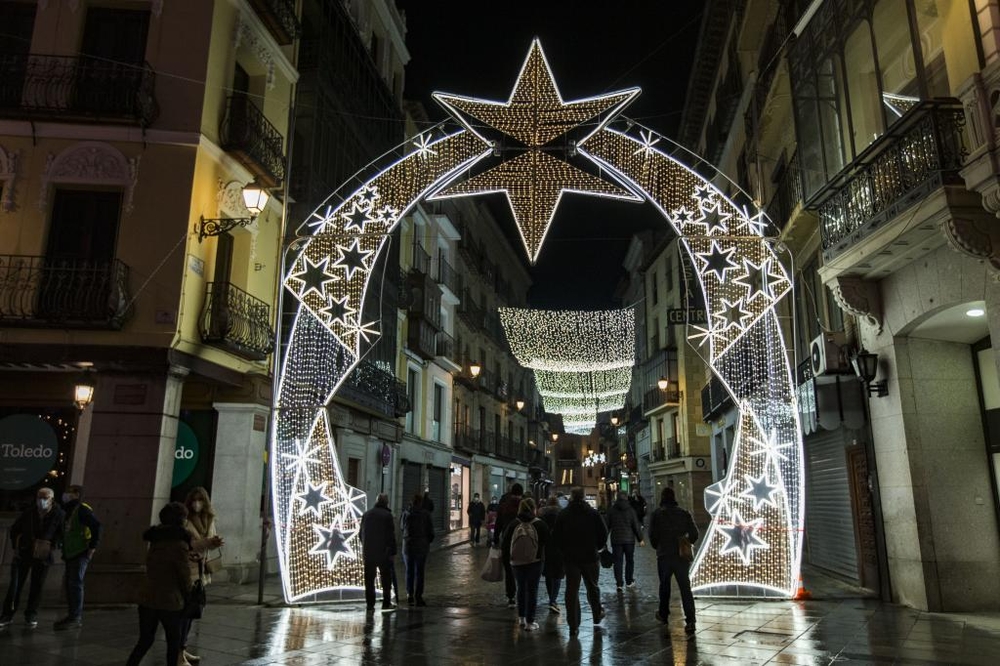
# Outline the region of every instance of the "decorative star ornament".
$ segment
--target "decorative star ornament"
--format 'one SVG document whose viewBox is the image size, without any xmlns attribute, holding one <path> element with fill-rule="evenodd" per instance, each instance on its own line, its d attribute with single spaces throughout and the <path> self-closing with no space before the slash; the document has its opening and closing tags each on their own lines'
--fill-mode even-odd
<svg viewBox="0 0 1000 666">
<path fill-rule="evenodd" d="M 731 258 L 736 251 L 736 247 L 731 247 L 724 249 L 721 248 L 718 242 L 713 240 L 709 252 L 697 252 L 696 255 L 703 263 L 702 269 L 705 274 L 714 273 L 720 282 L 725 282 L 726 271 L 739 269 L 739 265 Z"/>
<path fill-rule="evenodd" d="M 312 262 L 309 257 L 303 254 L 302 259 L 302 270 L 291 275 L 292 278 L 302 283 L 302 290 L 299 294 L 300 298 L 305 298 L 311 292 L 316 292 L 322 298 L 326 299 L 326 283 L 333 281 L 336 277 L 327 273 L 326 269 L 329 263 L 329 257 L 326 257 L 321 260 L 316 262 Z"/>
<path fill-rule="evenodd" d="M 752 498 L 754 511 L 759 511 L 765 506 L 778 507 L 773 496 L 781 490 L 778 486 L 770 484 L 767 479 L 768 475 L 766 469 L 760 477 L 755 478 L 750 475 L 745 475 L 746 482 L 748 483 L 748 489 L 741 493 L 742 497 Z"/>
<path fill-rule="evenodd" d="M 776 470 L 780 470 L 780 463 L 783 461 L 788 461 L 788 456 L 781 451 L 784 449 L 790 449 L 794 447 L 793 442 L 786 442 L 782 443 L 778 441 L 778 431 L 772 429 L 768 435 L 764 438 L 758 438 L 752 437 L 748 440 L 757 446 L 757 449 L 748 454 L 752 456 L 764 455 L 766 458 L 765 465 L 774 464 Z"/>
<path fill-rule="evenodd" d="M 727 508 L 730 500 L 730 489 L 727 480 L 723 479 L 706 487 L 703 492 L 703 499 L 706 510 L 711 516 L 715 516 Z"/>
<path fill-rule="evenodd" d="M 343 520 L 339 515 L 333 521 L 329 527 L 325 528 L 319 525 L 313 525 L 313 529 L 318 537 L 318 542 L 308 553 L 323 555 L 326 559 L 328 569 L 333 569 L 340 556 L 355 560 L 357 556 L 349 542 L 357 530 L 351 530 L 345 531 L 343 527 Z"/>
<path fill-rule="evenodd" d="M 435 199 L 501 192 L 506 195 L 530 261 L 535 263 L 563 193 L 572 192 L 635 201 L 643 200 L 624 183 L 607 181 L 575 166 L 555 155 L 560 151 L 575 152 L 566 134 L 583 132 L 582 138 L 575 138 L 575 145 L 582 144 L 625 108 L 640 92 L 638 88 L 567 102 L 562 98 L 538 39 L 532 43 L 510 97 L 506 102 L 482 100 L 443 93 L 434 93 L 433 98 L 460 123 L 487 143 L 496 147 L 499 143 L 486 135 L 498 133 L 521 145 L 511 147 L 517 155 L 488 170 L 460 182 L 448 182 L 428 199 Z"/>
<path fill-rule="evenodd" d="M 340 257 L 332 263 L 334 267 L 343 268 L 346 272 L 347 279 L 351 279 L 357 271 L 367 271 L 367 267 L 366 262 L 373 253 L 370 251 L 365 251 L 360 248 L 359 240 L 355 239 L 353 243 L 347 247 L 338 245 L 337 249 Z"/>
<path fill-rule="evenodd" d="M 297 474 L 303 473 L 308 477 L 308 464 L 319 464 L 319 459 L 311 457 L 321 449 L 320 445 L 309 449 L 310 440 L 305 439 L 303 440 L 295 440 L 296 453 L 281 453 L 280 457 L 290 460 L 285 466 L 285 471 L 293 471 Z"/>
<path fill-rule="evenodd" d="M 351 325 L 351 315 L 357 311 L 348 306 L 349 297 L 345 295 L 339 300 L 331 296 L 327 299 L 328 306 L 319 311 L 327 317 L 329 323 L 337 323 L 343 326 L 347 326 Z"/>
<path fill-rule="evenodd" d="M 721 329 L 724 330 L 734 326 L 742 330 L 744 327 L 744 320 L 752 316 L 752 313 L 745 310 L 742 306 L 742 300 L 737 298 L 734 302 L 726 299 L 722 299 L 722 310 L 712 315 L 722 321 Z"/>
<path fill-rule="evenodd" d="M 323 493 L 329 482 L 324 482 L 317 486 L 307 482 L 305 492 L 296 496 L 302 502 L 303 506 L 299 513 L 300 516 L 310 513 L 314 514 L 319 519 L 322 515 L 322 505 L 333 502 L 334 501 Z"/>
<path fill-rule="evenodd" d="M 758 519 L 751 521 L 744 521 L 738 510 L 734 510 L 730 524 L 723 524 L 718 527 L 728 541 L 720 550 L 720 555 L 724 555 L 730 552 L 736 552 L 742 561 L 744 565 L 749 565 L 753 550 L 758 549 L 768 549 L 769 545 L 756 534 L 763 523 L 763 519 Z"/>
</svg>

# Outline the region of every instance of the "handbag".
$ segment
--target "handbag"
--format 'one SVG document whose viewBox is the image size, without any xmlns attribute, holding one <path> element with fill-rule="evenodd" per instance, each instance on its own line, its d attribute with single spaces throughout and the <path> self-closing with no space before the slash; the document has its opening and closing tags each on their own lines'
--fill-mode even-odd
<svg viewBox="0 0 1000 666">
<path fill-rule="evenodd" d="M 48 560 L 51 554 L 52 546 L 52 542 L 48 540 L 35 538 L 33 542 L 32 553 L 32 558 L 37 559 Z"/>
<path fill-rule="evenodd" d="M 692 562 L 694 558 L 693 546 L 688 537 L 683 535 L 678 537 L 678 553 L 681 560 L 687 562 Z"/>
<path fill-rule="evenodd" d="M 212 574 L 216 573 L 222 569 L 222 549 L 219 547 L 217 556 L 213 558 L 209 558 L 204 561 L 204 568 L 207 573 Z"/>
<path fill-rule="evenodd" d="M 484 581 L 491 582 L 498 582 L 503 580 L 504 573 L 501 558 L 501 552 L 499 548 L 493 547 L 490 550 L 489 555 L 481 572 L 480 576 Z"/>
<path fill-rule="evenodd" d="M 614 557 L 612 552 L 605 547 L 599 551 L 600 563 L 602 568 L 611 568 L 614 564 Z"/>
</svg>

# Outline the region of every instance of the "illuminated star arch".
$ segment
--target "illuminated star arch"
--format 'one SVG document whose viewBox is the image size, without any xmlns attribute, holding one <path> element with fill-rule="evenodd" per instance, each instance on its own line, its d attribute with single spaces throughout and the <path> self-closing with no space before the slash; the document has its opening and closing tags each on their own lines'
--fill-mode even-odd
<svg viewBox="0 0 1000 666">
<path fill-rule="evenodd" d="M 537 257 L 564 191 L 650 201 L 673 228 L 690 257 L 711 316 L 704 327 L 694 327 L 688 338 L 703 348 L 710 367 L 740 406 L 741 416 L 732 462 L 726 478 L 705 490 L 712 520 L 691 570 L 692 584 L 703 593 L 755 595 L 794 594 L 800 565 L 803 500 L 802 446 L 791 373 L 774 307 L 790 289 L 789 279 L 763 235 L 764 216 L 736 205 L 715 186 L 660 147 L 675 150 L 668 139 L 618 115 L 638 93 L 637 89 L 569 102 L 562 100 L 538 40 L 532 44 L 509 101 L 494 102 L 441 94 L 435 96 L 455 118 L 409 140 L 359 173 L 346 196 L 331 195 L 302 226 L 309 231 L 282 280 L 285 290 L 299 302 L 278 381 L 271 454 L 272 492 L 285 600 L 295 601 L 330 590 L 363 587 L 358 531 L 365 493 L 347 485 L 339 466 L 326 405 L 378 336 L 380 322 L 363 318 L 370 279 L 390 233 L 401 217 L 422 199 L 505 191 L 530 259 Z"/>
</svg>

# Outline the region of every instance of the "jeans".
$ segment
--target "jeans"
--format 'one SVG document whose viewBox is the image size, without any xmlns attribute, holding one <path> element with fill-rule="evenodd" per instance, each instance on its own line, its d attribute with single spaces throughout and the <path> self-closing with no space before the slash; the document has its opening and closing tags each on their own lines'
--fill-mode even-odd
<svg viewBox="0 0 1000 666">
<path fill-rule="evenodd" d="M 659 581 L 659 614 L 665 621 L 669 614 L 669 605 L 671 593 L 671 575 L 673 575 L 677 580 L 686 621 L 689 625 L 695 623 L 695 606 L 689 576 L 690 563 L 683 561 L 678 558 L 658 557 L 657 562 Z"/>
<path fill-rule="evenodd" d="M 537 598 L 542 566 L 542 561 L 512 567 L 516 583 L 516 593 L 518 616 L 526 619 L 528 623 L 534 622 L 537 605 Z"/>
<path fill-rule="evenodd" d="M 614 573 L 617 585 L 619 587 L 623 586 L 622 567 L 624 557 L 625 569 L 624 583 L 629 584 L 634 583 L 634 559 L 635 543 L 612 543 L 612 550 L 614 561 Z"/>
<path fill-rule="evenodd" d="M 581 578 L 586 588 L 587 598 L 595 620 L 599 618 L 601 609 L 600 592 L 598 585 L 599 573 L 599 562 L 580 563 L 565 561 L 565 568 L 566 579 L 565 598 L 567 622 L 570 629 L 577 629 L 581 622 L 581 612 L 579 598 L 579 591 Z"/>
<path fill-rule="evenodd" d="M 478 545 L 480 541 L 481 524 L 475 524 L 471 526 L 471 540 L 474 545 Z"/>
<path fill-rule="evenodd" d="M 193 624 L 194 619 L 190 618 L 185 618 L 181 617 L 179 621 L 180 637 L 180 647 L 186 650 L 188 643 L 188 637 Z"/>
<path fill-rule="evenodd" d="M 376 575 L 378 575 L 381 583 L 383 606 L 390 604 L 392 597 L 392 581 L 391 560 L 386 559 L 377 562 L 375 561 L 364 560 L 364 580 L 366 605 L 373 608 L 375 604 L 375 589 Z"/>
<path fill-rule="evenodd" d="M 548 601 L 549 605 L 557 605 L 559 592 L 561 584 L 561 579 L 553 577 L 546 577 L 546 589 L 548 596 Z"/>
<path fill-rule="evenodd" d="M 424 588 L 424 576 L 427 554 L 404 554 L 404 558 L 406 566 L 406 584 L 407 594 L 410 599 L 422 600 Z"/>
<path fill-rule="evenodd" d="M 76 620 L 81 619 L 84 599 L 84 579 L 90 559 L 85 551 L 83 554 L 65 561 L 64 584 L 68 605 L 67 617 Z"/>
<path fill-rule="evenodd" d="M 514 599 L 516 594 L 516 583 L 513 570 L 509 560 L 501 557 L 504 569 L 505 592 L 508 600 Z"/>
<path fill-rule="evenodd" d="M 19 605 L 21 594 L 25 583 L 30 573 L 30 584 L 27 605 L 25 612 L 25 620 L 34 620 L 37 616 L 38 607 L 41 599 L 41 591 L 50 566 L 46 561 L 18 555 L 12 560 L 10 584 L 3 604 L 2 617 L 13 617 Z"/>
<path fill-rule="evenodd" d="M 163 625 L 167 646 L 167 665 L 172 666 L 177 664 L 181 647 L 181 611 L 170 611 L 154 609 L 139 605 L 138 609 L 139 621 L 139 638 L 127 661 L 127 666 L 137 666 L 153 644 L 155 639 L 157 624 Z"/>
</svg>

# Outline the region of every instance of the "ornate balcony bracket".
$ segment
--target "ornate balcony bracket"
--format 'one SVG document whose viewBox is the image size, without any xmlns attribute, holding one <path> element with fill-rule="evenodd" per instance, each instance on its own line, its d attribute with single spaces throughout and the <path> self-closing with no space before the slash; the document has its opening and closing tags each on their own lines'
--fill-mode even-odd
<svg viewBox="0 0 1000 666">
<path fill-rule="evenodd" d="M 874 329 L 875 335 L 880 335 L 882 328 L 882 307 L 880 294 L 876 283 L 855 277 L 838 276 L 832 279 L 828 284 L 838 305 L 846 312 L 865 321 Z"/>
<path fill-rule="evenodd" d="M 1000 63 L 994 62 L 972 77 L 960 91 L 970 137 L 971 153 L 961 173 L 969 190 L 981 194 L 983 207 L 996 217 L 1000 217 L 1000 150 L 998 146 L 1000 135 Z M 1000 232 L 994 219 L 977 219 L 974 215 L 967 218 L 962 216 L 948 220 L 945 226 L 946 235 L 954 248 L 977 259 L 987 262 L 994 270 L 1000 272 Z"/>
<path fill-rule="evenodd" d="M 202 216 L 195 230 L 198 234 L 199 243 L 206 237 L 217 236 L 229 231 L 237 227 L 245 228 L 253 224 L 255 218 L 205 218 Z"/>
<path fill-rule="evenodd" d="M 994 271 L 1000 272 L 1000 231 L 995 220 L 985 222 L 981 220 L 970 219 L 950 218 L 945 226 L 946 233 L 953 246 L 960 251 L 977 259 L 987 262 Z M 986 204 L 991 210 L 1000 210 L 1000 201 L 996 201 L 994 205 Z M 994 191 L 993 199 L 1000 197 L 1000 189 Z M 988 199 L 984 196 L 984 203 Z"/>
</svg>

